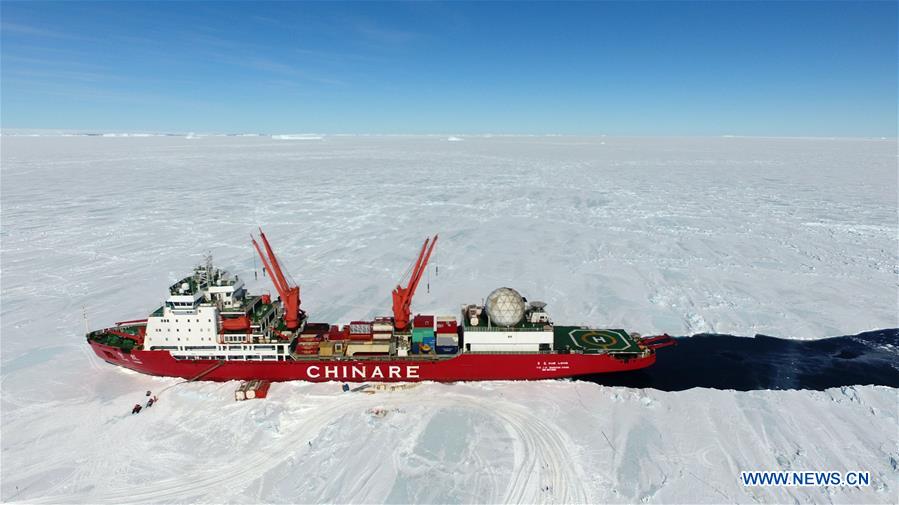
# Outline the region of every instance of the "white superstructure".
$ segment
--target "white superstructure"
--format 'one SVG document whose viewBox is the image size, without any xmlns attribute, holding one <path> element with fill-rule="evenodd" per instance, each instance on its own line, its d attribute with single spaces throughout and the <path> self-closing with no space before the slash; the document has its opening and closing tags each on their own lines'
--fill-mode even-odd
<svg viewBox="0 0 899 505">
<path fill-rule="evenodd" d="M 546 303 L 540 302 L 527 302 L 518 292 L 510 288 L 500 288 L 495 290 L 488 296 L 485 306 L 477 305 L 462 305 L 462 319 L 464 326 L 464 348 L 466 352 L 549 352 L 553 350 L 554 336 L 552 322 L 545 310 Z"/>
<path fill-rule="evenodd" d="M 476 329 L 466 328 L 464 335 L 465 351 L 470 352 L 526 352 L 551 351 L 554 339 L 552 326 L 545 330 L 527 330 L 508 328 L 480 328 Z"/>
<path fill-rule="evenodd" d="M 206 264 L 196 267 L 193 274 L 172 285 L 164 305 L 148 317 L 144 347 L 149 350 L 168 350 L 177 359 L 192 359 L 251 360 L 283 360 L 289 353 L 289 336 L 276 334 L 273 325 L 279 313 L 280 308 L 265 297 L 248 296 L 242 280 L 212 266 L 211 258 L 207 258 Z"/>
</svg>

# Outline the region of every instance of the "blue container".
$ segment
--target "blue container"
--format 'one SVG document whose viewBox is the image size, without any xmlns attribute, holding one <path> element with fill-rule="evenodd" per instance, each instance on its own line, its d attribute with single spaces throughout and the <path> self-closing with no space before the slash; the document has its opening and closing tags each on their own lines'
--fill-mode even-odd
<svg viewBox="0 0 899 505">
<path fill-rule="evenodd" d="M 420 347 L 419 343 L 415 342 L 413 342 L 411 346 L 411 353 L 414 354 L 419 354 L 419 347 Z"/>
<path fill-rule="evenodd" d="M 458 346 L 452 345 L 454 346 L 436 346 L 436 354 L 454 354 L 458 353 Z"/>
<path fill-rule="evenodd" d="M 422 340 L 422 344 L 428 344 L 431 348 L 435 348 L 436 346 L 436 337 L 432 336 L 430 337 L 426 337 Z"/>
</svg>

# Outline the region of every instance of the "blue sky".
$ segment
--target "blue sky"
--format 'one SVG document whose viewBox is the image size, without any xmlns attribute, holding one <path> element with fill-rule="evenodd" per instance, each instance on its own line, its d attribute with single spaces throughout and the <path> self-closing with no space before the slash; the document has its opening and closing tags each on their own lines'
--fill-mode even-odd
<svg viewBox="0 0 899 505">
<path fill-rule="evenodd" d="M 54 128 L 127 131 L 217 132 L 526 133 L 669 135 L 895 136 L 897 132 L 897 6 L 896 2 L 508 3 L 461 3 L 15 2 L 1 2 L 2 43 L 0 65 L 0 122 L 4 128 Z"/>
</svg>

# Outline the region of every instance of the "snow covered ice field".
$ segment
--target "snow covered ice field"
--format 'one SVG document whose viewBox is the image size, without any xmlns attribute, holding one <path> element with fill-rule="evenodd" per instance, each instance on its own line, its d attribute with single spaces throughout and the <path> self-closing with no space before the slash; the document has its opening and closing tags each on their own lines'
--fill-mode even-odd
<svg viewBox="0 0 899 505">
<path fill-rule="evenodd" d="M 437 258 L 413 305 L 418 312 L 454 313 L 460 303 L 478 301 L 503 284 L 546 302 L 555 321 L 685 335 L 703 331 L 810 339 L 896 326 L 897 148 L 896 140 L 714 138 L 514 137 L 345 137 L 2 137 L 2 296 L 0 350 L 2 500 L 34 502 L 523 502 L 895 502 L 899 499 L 897 389 L 865 386 L 819 391 L 686 391 L 678 393 L 603 387 L 584 382 L 425 384 L 408 391 L 370 395 L 339 393 L 338 385 L 276 384 L 265 401 L 233 403 L 234 384 L 190 384 L 168 390 L 151 410 L 134 417 L 127 414 L 143 392 L 178 382 L 119 370 L 94 357 L 83 340 L 83 305 L 93 328 L 144 316 L 162 302 L 166 287 L 212 251 L 217 263 L 250 280 L 255 267 L 248 235 L 260 224 L 302 290 L 303 306 L 315 321 L 346 322 L 388 312 L 391 290 L 428 233 L 440 232 Z M 873 484 L 866 488 L 744 488 L 736 481 L 741 470 L 870 470 Z M 251 290 L 272 290 L 263 278 L 250 282 Z M 374 407 L 388 411 L 382 419 L 367 412 Z"/>
</svg>

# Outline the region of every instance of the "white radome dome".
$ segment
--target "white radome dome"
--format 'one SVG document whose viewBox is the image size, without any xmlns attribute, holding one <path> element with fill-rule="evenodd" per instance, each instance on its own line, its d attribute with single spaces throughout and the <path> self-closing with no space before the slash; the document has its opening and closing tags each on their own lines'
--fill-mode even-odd
<svg viewBox="0 0 899 505">
<path fill-rule="evenodd" d="M 514 289 L 505 287 L 501 287 L 491 292 L 486 301 L 485 308 L 492 324 L 503 326 L 512 326 L 520 322 L 524 316 L 526 305 L 522 296 Z"/>
</svg>

